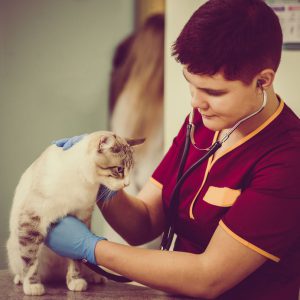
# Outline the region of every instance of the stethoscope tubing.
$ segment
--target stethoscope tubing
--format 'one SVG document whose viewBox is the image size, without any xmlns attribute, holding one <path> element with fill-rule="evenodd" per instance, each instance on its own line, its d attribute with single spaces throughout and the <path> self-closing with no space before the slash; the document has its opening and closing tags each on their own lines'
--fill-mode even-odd
<svg viewBox="0 0 300 300">
<path fill-rule="evenodd" d="M 179 172 L 177 178 L 178 179 L 171 196 L 172 201 L 169 210 L 169 214 L 167 220 L 167 228 L 164 232 L 160 248 L 163 250 L 169 250 L 175 233 L 172 225 L 174 221 L 174 211 L 176 211 L 179 203 L 177 195 L 178 195 L 183 182 L 192 171 L 199 165 L 206 160 L 216 152 L 222 145 L 219 141 L 215 142 L 210 148 L 208 152 L 195 163 L 181 176 L 186 160 L 189 148 L 190 142 L 189 136 L 192 128 L 191 124 L 187 124 L 187 129 L 185 145 L 182 157 L 179 168 Z M 106 277 L 111 280 L 118 282 L 125 283 L 131 282 L 132 280 L 126 277 L 119 275 L 113 274 L 104 270 L 104 269 L 99 266 L 94 265 L 83 259 L 82 262 L 89 268 L 95 272 L 101 275 Z"/>
<path fill-rule="evenodd" d="M 183 183 L 187 177 L 192 172 L 202 163 L 214 154 L 222 145 L 222 143 L 218 141 L 216 141 L 209 149 L 207 153 L 204 155 L 189 168 L 180 178 L 177 182 L 171 195 L 171 199 L 172 199 L 169 209 L 169 215 L 167 219 L 168 224 L 167 225 L 167 230 L 164 232 L 161 245 L 161 250 L 169 250 L 174 236 L 174 227 L 172 226 L 174 222 L 174 220 L 173 220 L 175 216 L 174 211 L 176 211 L 178 207 L 179 202 L 178 199 L 179 191 Z M 181 160 L 181 162 L 184 166 L 186 158 L 185 160 Z M 192 127 L 187 127 L 190 129 L 188 129 L 190 132 L 191 128 Z"/>
<path fill-rule="evenodd" d="M 214 154 L 237 128 L 241 124 L 250 118 L 256 115 L 263 110 L 266 105 L 267 101 L 267 94 L 260 84 L 263 95 L 263 102 L 258 110 L 245 117 L 237 122 L 225 135 L 220 141 L 216 141 L 208 150 L 208 152 L 204 155 L 196 162 L 182 175 L 182 174 L 187 157 L 191 139 L 194 147 L 199 150 L 203 150 L 205 149 L 200 149 L 194 144 L 194 140 L 193 135 L 191 138 L 191 132 L 193 132 L 195 127 L 193 123 L 194 113 L 193 108 L 189 116 L 189 120 L 187 128 L 184 151 L 180 162 L 179 171 L 176 184 L 171 195 L 170 206 L 168 212 L 166 228 L 164 232 L 160 248 L 162 250 L 169 250 L 175 233 L 174 230 L 174 222 L 175 212 L 177 211 L 179 203 L 178 197 L 179 195 L 179 191 L 184 181 L 191 172 L 204 161 Z"/>
<path fill-rule="evenodd" d="M 114 274 L 106 271 L 102 268 L 99 266 L 88 262 L 88 261 L 84 259 L 80 261 L 83 263 L 89 268 L 95 272 L 109 279 L 117 282 L 124 283 L 132 282 L 132 280 L 126 277 L 119 275 Z"/>
<path fill-rule="evenodd" d="M 174 222 L 175 214 L 178 208 L 179 202 L 179 195 L 180 189 L 184 181 L 191 172 L 202 163 L 214 154 L 222 145 L 229 137 L 232 132 L 242 123 L 262 111 L 265 106 L 267 102 L 267 95 L 265 90 L 261 87 L 263 94 L 263 102 L 260 108 L 255 112 L 244 118 L 236 123 L 231 129 L 220 141 L 216 141 L 201 158 L 197 161 L 183 173 L 184 168 L 186 161 L 190 145 L 190 141 L 194 139 L 190 137 L 191 133 L 194 129 L 193 118 L 194 113 L 193 110 L 190 114 L 186 133 L 185 144 L 181 160 L 180 161 L 179 169 L 177 177 L 176 184 L 171 195 L 170 206 L 168 212 L 165 231 L 164 230 L 162 241 L 160 246 L 161 250 L 169 250 L 172 243 L 175 232 L 174 227 Z M 133 281 L 126 277 L 119 275 L 113 274 L 104 270 L 99 266 L 94 265 L 90 263 L 83 259 L 82 262 L 88 267 L 97 273 L 106 277 L 111 280 L 124 283 Z"/>
</svg>

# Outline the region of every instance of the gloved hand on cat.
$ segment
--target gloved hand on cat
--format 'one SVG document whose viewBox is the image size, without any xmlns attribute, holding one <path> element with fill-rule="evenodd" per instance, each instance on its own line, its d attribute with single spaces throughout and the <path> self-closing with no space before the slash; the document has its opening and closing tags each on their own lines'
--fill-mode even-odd
<svg viewBox="0 0 300 300">
<path fill-rule="evenodd" d="M 45 244 L 51 249 L 58 254 L 62 256 L 80 260 L 85 259 L 89 262 L 96 265 L 97 264 L 94 252 L 97 242 L 103 240 L 107 240 L 106 238 L 97 236 L 92 233 L 83 222 L 76 218 L 72 216 L 66 216 L 56 223 L 49 228 L 47 236 L 45 240 Z"/>
<path fill-rule="evenodd" d="M 75 144 L 79 142 L 83 137 L 87 135 L 88 134 L 81 134 L 83 135 L 75 136 L 74 136 L 70 138 L 64 138 L 57 140 L 53 141 L 52 143 L 59 147 L 62 147 L 64 151 L 70 148 Z"/>
<path fill-rule="evenodd" d="M 88 134 L 83 134 L 81 135 L 68 138 L 64 138 L 57 140 L 53 141 L 53 145 L 54 144 L 59 147 L 63 148 L 63 150 L 67 150 L 71 148 L 74 144 L 78 143 L 83 137 L 87 135 Z M 106 186 L 102 185 L 101 185 L 98 192 L 97 197 L 97 202 L 100 201 L 106 201 L 112 198 L 117 192 L 118 191 L 113 191 L 107 188 Z"/>
</svg>

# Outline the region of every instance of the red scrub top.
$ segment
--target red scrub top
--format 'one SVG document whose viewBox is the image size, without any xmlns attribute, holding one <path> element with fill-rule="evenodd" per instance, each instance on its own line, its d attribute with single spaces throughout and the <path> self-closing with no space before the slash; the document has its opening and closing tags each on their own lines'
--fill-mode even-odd
<svg viewBox="0 0 300 300">
<path fill-rule="evenodd" d="M 174 227 L 177 237 L 174 250 L 195 253 L 200 253 L 204 252 L 214 232 L 219 225 L 236 240 L 269 259 L 262 266 L 236 286 L 217 299 L 269 300 L 282 299 L 291 300 L 298 299 L 300 266 L 300 194 L 298 185 L 300 185 L 300 119 L 281 101 L 277 111 L 257 129 L 249 134 L 228 150 L 215 161 L 211 158 L 192 172 L 182 185 L 179 198 L 180 202 Z M 154 183 L 162 188 L 163 202 L 166 211 L 170 204 L 170 196 L 174 187 L 180 160 L 184 146 L 187 118 L 184 124 L 169 150 L 151 178 Z M 194 122 L 197 127 L 195 134 L 196 144 L 202 148 L 208 148 L 218 137 L 219 132 L 214 132 L 204 127 L 200 114 L 196 112 Z M 185 170 L 200 158 L 205 153 L 196 149 L 191 144 L 186 164 Z"/>
</svg>

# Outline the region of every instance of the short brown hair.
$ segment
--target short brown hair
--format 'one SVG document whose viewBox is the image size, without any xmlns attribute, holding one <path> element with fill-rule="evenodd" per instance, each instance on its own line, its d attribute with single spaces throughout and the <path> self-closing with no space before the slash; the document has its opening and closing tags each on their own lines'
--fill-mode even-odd
<svg viewBox="0 0 300 300">
<path fill-rule="evenodd" d="M 227 80 L 240 80 L 246 84 L 250 83 L 255 75 L 265 68 L 270 68 L 276 71 L 280 63 L 282 44 L 282 32 L 278 18 L 271 8 L 262 0 L 210 0 L 200 7 L 192 16 L 186 24 L 173 46 L 173 54 L 177 61 L 187 66 L 189 72 L 197 74 L 213 75 L 221 71 Z"/>
</svg>

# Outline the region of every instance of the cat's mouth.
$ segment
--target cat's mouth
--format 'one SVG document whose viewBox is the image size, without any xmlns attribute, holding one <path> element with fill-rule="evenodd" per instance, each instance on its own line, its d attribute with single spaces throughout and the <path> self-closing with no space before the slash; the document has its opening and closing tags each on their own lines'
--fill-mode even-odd
<svg viewBox="0 0 300 300">
<path fill-rule="evenodd" d="M 104 170 L 108 170 L 111 168 L 107 167 L 104 167 L 100 165 L 96 164 L 96 167 L 99 169 Z"/>
</svg>

